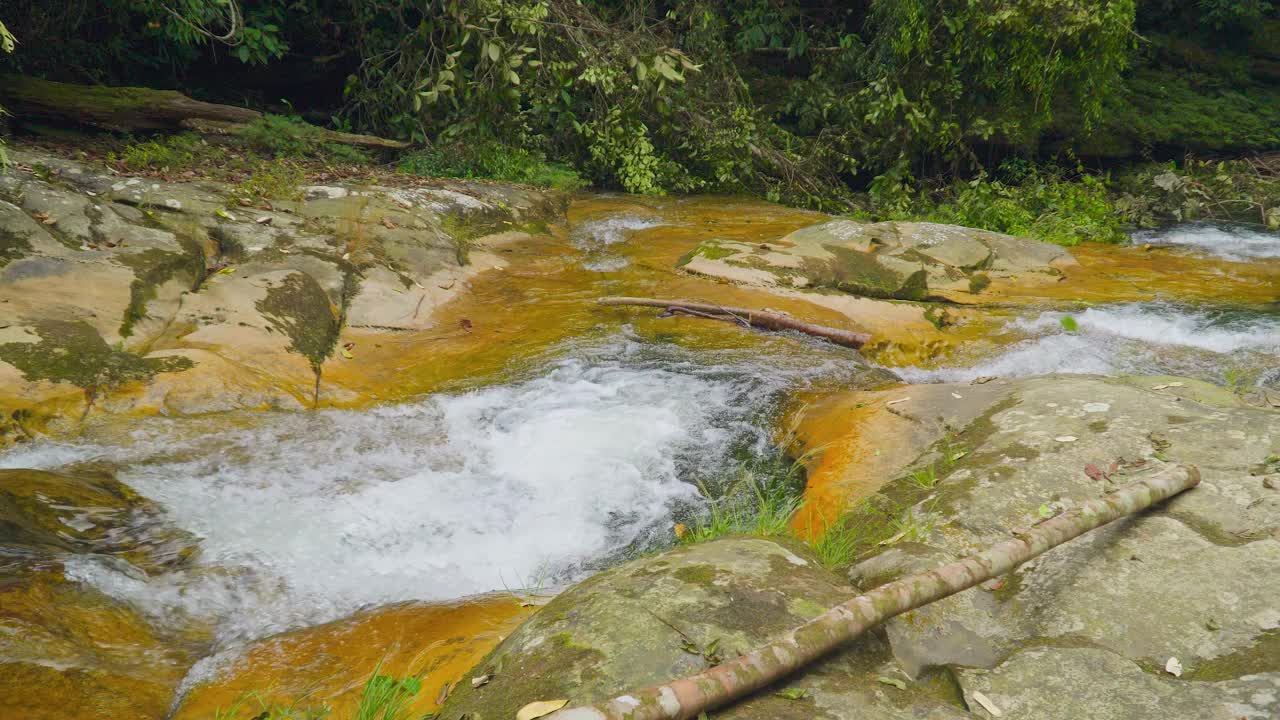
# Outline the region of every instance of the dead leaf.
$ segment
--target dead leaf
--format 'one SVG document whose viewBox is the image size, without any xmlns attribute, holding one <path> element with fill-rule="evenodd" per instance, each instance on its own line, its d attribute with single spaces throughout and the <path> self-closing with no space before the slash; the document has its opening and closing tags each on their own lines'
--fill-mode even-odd
<svg viewBox="0 0 1280 720">
<path fill-rule="evenodd" d="M 997 378 L 990 376 L 985 376 L 974 379 L 970 384 L 985 384 L 991 382 Z"/>
<path fill-rule="evenodd" d="M 474 688 L 478 688 L 488 683 L 492 680 L 493 676 L 492 674 L 486 674 L 472 678 L 471 683 Z"/>
<path fill-rule="evenodd" d="M 1077 441 L 1077 438 L 1074 436 L 1065 435 L 1063 436 L 1059 436 L 1054 438 L 1055 441 L 1065 443 L 1069 443 Z"/>
<path fill-rule="evenodd" d="M 956 399 L 961 399 L 964 397 L 963 396 L 957 393 L 953 392 L 952 391 L 951 396 Z"/>
<path fill-rule="evenodd" d="M 542 717 L 562 708 L 568 703 L 568 699 L 559 699 L 557 700 L 536 701 L 527 704 L 520 709 L 516 715 L 516 720 L 531 720 Z"/>
<path fill-rule="evenodd" d="M 973 699 L 989 713 L 994 717 L 1002 717 L 1003 713 L 986 695 L 979 691 L 974 691 L 972 694 Z"/>
<path fill-rule="evenodd" d="M 903 680 L 884 676 L 877 677 L 878 682 L 895 687 L 900 690 L 906 690 L 907 688 L 906 684 Z"/>
<path fill-rule="evenodd" d="M 445 682 L 442 686 L 440 691 L 436 699 L 436 705 L 443 705 L 447 699 L 453 688 L 456 684 L 456 682 Z"/>
<path fill-rule="evenodd" d="M 447 285 L 436 285 L 441 289 L 447 290 L 453 288 L 456 283 L 456 279 L 452 279 Z"/>
<path fill-rule="evenodd" d="M 683 539 L 687 535 L 688 531 L 687 526 L 682 523 L 674 523 L 673 531 L 677 539 Z"/>
<path fill-rule="evenodd" d="M 388 229 L 396 229 L 397 225 L 390 220 L 384 217 L 381 221 L 381 224 Z"/>
<path fill-rule="evenodd" d="M 469 332 L 473 329 L 473 323 L 468 319 L 464 318 L 459 321 L 459 324 L 462 329 Z"/>
<path fill-rule="evenodd" d="M 909 397 L 905 397 L 886 402 L 886 406 L 891 406 L 908 401 L 912 398 Z"/>
<path fill-rule="evenodd" d="M 1180 381 L 1175 381 L 1177 382 L 1173 382 L 1156 385 L 1151 388 L 1154 390 L 1162 390 L 1167 388 L 1176 387 L 1183 387 L 1184 383 Z"/>
<path fill-rule="evenodd" d="M 45 223 L 50 220 L 50 216 L 46 213 L 42 212 L 33 212 L 32 217 L 40 222 Z"/>
<path fill-rule="evenodd" d="M 1170 657 L 1166 663 L 1164 668 L 1166 672 L 1176 677 L 1180 677 L 1183 672 L 1183 667 L 1179 660 L 1175 657 Z"/>
<path fill-rule="evenodd" d="M 1094 464 L 1090 463 L 1084 466 L 1084 471 L 1087 476 L 1096 481 L 1105 481 L 1109 476 Z"/>
<path fill-rule="evenodd" d="M 256 224 L 265 225 L 271 224 L 274 218 L 270 216 L 263 216 L 256 219 L 255 222 Z"/>
</svg>

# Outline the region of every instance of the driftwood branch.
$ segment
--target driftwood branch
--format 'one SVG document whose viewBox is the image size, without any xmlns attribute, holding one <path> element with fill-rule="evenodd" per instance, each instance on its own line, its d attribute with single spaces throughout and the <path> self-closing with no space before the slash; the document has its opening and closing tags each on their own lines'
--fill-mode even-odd
<svg viewBox="0 0 1280 720">
<path fill-rule="evenodd" d="M 606 297 L 598 300 L 599 304 L 609 306 L 640 306 L 661 308 L 672 313 L 685 313 L 694 316 L 748 324 L 753 327 L 776 331 L 783 330 L 792 330 L 823 338 L 839 345 L 856 349 L 860 348 L 870 340 L 870 335 L 804 322 L 784 314 L 779 313 L 680 300 L 670 300 L 629 297 Z"/>
<path fill-rule="evenodd" d="M 835 607 L 771 643 L 695 675 L 650 688 L 624 694 L 598 704 L 562 710 L 547 716 L 547 720 L 685 720 L 732 702 L 769 685 L 807 665 L 882 622 L 903 613 L 964 590 L 1005 573 L 1056 546 L 1121 517 L 1135 513 L 1199 484 L 1199 470 L 1190 466 L 1173 466 L 1031 527 L 1013 532 L 1015 537 L 962 560 L 891 582 Z"/>
</svg>

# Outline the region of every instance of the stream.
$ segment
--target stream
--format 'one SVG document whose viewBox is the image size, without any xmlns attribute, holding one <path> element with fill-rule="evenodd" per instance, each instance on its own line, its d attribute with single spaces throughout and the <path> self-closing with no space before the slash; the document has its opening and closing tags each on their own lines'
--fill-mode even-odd
<svg viewBox="0 0 1280 720">
<path fill-rule="evenodd" d="M 209 653 L 231 653 L 258 638 L 341 619 L 359 611 L 405 601 L 454 601 L 495 590 L 555 589 L 632 555 L 672 543 L 673 523 L 703 514 L 746 468 L 785 465 L 779 427 L 792 397 L 802 390 L 863 388 L 872 369 L 850 353 L 803 336 L 750 334 L 728 324 L 617 314 L 605 323 L 579 309 L 601 294 L 710 295 L 738 305 L 741 291 L 670 272 L 674 260 L 706 236 L 769 239 L 813 221 L 814 215 L 756 203 L 725 207 L 716 199 L 675 199 L 639 205 L 627 198 L 607 196 L 579 201 L 552 243 L 560 255 L 510 259 L 514 268 L 533 268 L 477 287 L 474 314 L 487 302 L 493 317 L 528 330 L 539 342 L 506 350 L 476 350 L 472 376 L 456 377 L 416 399 L 359 410 L 236 413 L 93 423 L 75 440 L 39 441 L 0 453 L 0 468 L 75 469 L 107 466 L 126 484 L 163 507 L 165 520 L 199 539 L 194 564 L 150 577 L 116 558 L 78 554 L 64 563 L 67 578 L 139 608 L 152 624 L 178 635 L 195 626 L 210 631 Z M 959 345 L 926 361 L 870 356 L 869 360 L 910 383 L 956 382 L 1062 373 L 1180 375 L 1235 387 L 1280 388 L 1280 309 L 1270 288 L 1271 303 L 1206 301 L 1152 281 L 1149 298 L 1079 303 L 1050 298 L 993 309 L 984 342 Z M 1134 247 L 1119 249 L 1141 267 L 1143 245 L 1226 268 L 1280 262 L 1280 234 L 1229 227 L 1190 225 L 1134 235 Z M 500 293 L 522 297 L 522 305 L 489 302 Z"/>
</svg>

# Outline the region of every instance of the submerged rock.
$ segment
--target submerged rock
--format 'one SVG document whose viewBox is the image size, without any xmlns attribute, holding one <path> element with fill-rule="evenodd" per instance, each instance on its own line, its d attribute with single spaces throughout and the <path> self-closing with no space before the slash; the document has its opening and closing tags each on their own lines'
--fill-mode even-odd
<svg viewBox="0 0 1280 720">
<path fill-rule="evenodd" d="M 731 538 L 678 548 L 606 571 L 557 596 L 479 663 L 452 693 L 438 716 L 444 720 L 508 720 L 527 702 L 566 697 L 573 703 L 590 702 L 701 670 L 718 660 L 743 652 L 851 597 L 854 591 L 821 566 L 798 544 L 757 538 Z M 746 701 L 716 712 L 716 718 L 933 718 L 968 717 L 945 677 L 909 684 L 905 691 L 880 681 L 879 677 L 901 678 L 879 636 L 869 634 L 805 673 L 785 681 L 773 690 L 796 689 L 799 700 L 764 692 Z M 470 678 L 491 675 L 489 682 L 473 688 Z"/>
</svg>

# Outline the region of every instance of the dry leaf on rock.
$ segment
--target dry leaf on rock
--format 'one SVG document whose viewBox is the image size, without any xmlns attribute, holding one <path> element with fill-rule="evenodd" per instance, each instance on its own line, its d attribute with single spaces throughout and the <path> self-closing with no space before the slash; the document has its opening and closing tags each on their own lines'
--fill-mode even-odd
<svg viewBox="0 0 1280 720">
<path fill-rule="evenodd" d="M 1003 713 L 986 695 L 979 691 L 974 691 L 972 694 L 973 699 L 991 715 L 994 717 L 1002 717 Z"/>
<path fill-rule="evenodd" d="M 568 699 L 559 699 L 555 700 L 537 701 L 525 705 L 516 713 L 516 720 L 532 720 L 542 717 L 562 708 L 568 703 Z"/>
<path fill-rule="evenodd" d="M 1176 657 L 1170 657 L 1165 665 L 1165 671 L 1170 674 L 1176 677 L 1180 677 L 1182 675 L 1183 669 L 1182 665 Z"/>
</svg>

